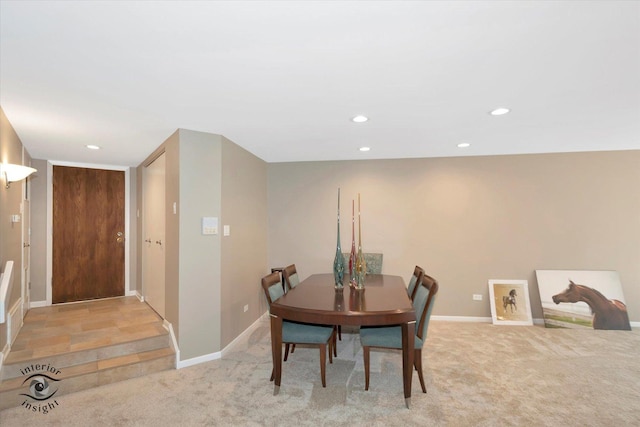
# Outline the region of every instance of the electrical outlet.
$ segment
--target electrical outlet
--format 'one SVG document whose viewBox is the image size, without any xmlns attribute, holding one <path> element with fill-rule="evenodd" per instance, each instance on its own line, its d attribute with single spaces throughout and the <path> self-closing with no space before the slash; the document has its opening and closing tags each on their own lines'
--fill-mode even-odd
<svg viewBox="0 0 640 427">
<path fill-rule="evenodd" d="M 481 301 L 483 298 L 482 294 L 473 294 L 473 300 L 476 301 Z"/>
<path fill-rule="evenodd" d="M 249 307 L 248 303 L 247 305 L 244 305 L 244 312 L 247 312 Z"/>
</svg>

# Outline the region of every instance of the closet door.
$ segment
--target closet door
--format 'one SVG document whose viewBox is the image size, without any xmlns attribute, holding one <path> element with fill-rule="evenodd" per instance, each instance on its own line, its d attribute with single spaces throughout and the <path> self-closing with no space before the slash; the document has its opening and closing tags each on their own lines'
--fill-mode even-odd
<svg viewBox="0 0 640 427">
<path fill-rule="evenodd" d="M 143 293 L 146 301 L 160 316 L 165 317 L 165 215 L 166 208 L 165 197 L 165 154 L 163 153 L 143 170 L 143 246 L 142 250 L 143 274 Z"/>
</svg>

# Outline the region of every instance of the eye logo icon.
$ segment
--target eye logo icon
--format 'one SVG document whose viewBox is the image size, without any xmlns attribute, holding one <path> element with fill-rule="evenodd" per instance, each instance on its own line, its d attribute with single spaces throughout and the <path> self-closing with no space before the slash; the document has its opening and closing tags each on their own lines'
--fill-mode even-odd
<svg viewBox="0 0 640 427">
<path fill-rule="evenodd" d="M 23 385 L 30 381 L 29 388 L 29 394 L 23 393 L 20 394 L 31 398 L 35 400 L 40 401 L 46 400 L 50 398 L 57 392 L 57 388 L 53 389 L 49 382 L 55 382 L 60 381 L 47 375 L 41 374 L 33 374 L 27 378 L 23 381 Z"/>
</svg>

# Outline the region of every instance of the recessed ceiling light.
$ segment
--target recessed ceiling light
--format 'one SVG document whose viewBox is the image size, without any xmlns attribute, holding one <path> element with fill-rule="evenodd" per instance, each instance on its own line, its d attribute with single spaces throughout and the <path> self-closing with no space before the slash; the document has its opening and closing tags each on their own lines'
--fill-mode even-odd
<svg viewBox="0 0 640 427">
<path fill-rule="evenodd" d="M 97 150 L 101 149 L 101 147 L 96 145 L 86 145 L 86 148 L 93 150 Z"/>
<path fill-rule="evenodd" d="M 502 107 L 494 109 L 490 113 L 491 115 L 498 116 L 506 114 L 510 112 L 511 111 L 507 108 Z"/>
<path fill-rule="evenodd" d="M 357 115 L 351 119 L 352 121 L 358 123 L 362 123 L 368 121 L 368 117 L 367 117 L 363 115 Z"/>
<path fill-rule="evenodd" d="M 460 143 L 456 145 L 458 146 L 456 147 L 462 148 L 466 148 L 470 146 L 470 143 Z"/>
<path fill-rule="evenodd" d="M 359 150 L 359 151 L 364 152 L 370 151 L 370 147 L 362 146 L 364 147 L 360 147 Z"/>
</svg>

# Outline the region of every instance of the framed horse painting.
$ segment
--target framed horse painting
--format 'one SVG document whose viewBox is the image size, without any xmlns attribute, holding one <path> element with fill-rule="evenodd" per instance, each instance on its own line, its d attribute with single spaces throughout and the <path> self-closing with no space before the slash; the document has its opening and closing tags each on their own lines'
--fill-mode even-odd
<svg viewBox="0 0 640 427">
<path fill-rule="evenodd" d="M 544 318 L 545 326 L 551 328 L 590 329 L 621 330 L 631 330 L 629 319 L 622 290 L 622 286 L 618 272 L 614 271 L 551 270 L 536 270 L 536 274 Z"/>
<path fill-rule="evenodd" d="M 527 280 L 488 280 L 493 324 L 512 325 L 533 325 Z"/>
</svg>

